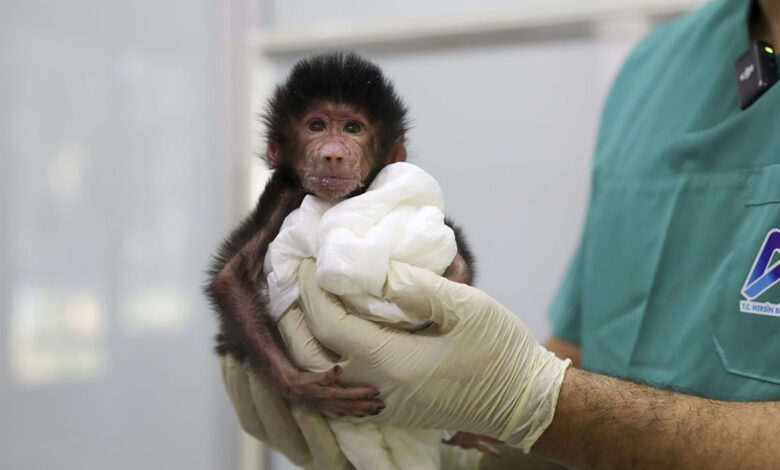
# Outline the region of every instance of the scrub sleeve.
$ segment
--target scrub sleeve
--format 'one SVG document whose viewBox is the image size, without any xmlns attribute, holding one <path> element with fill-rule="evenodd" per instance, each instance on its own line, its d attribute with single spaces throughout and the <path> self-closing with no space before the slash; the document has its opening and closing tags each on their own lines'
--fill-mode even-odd
<svg viewBox="0 0 780 470">
<path fill-rule="evenodd" d="M 774 240 L 780 240 L 780 85 L 774 86 L 745 111 L 738 109 L 733 63 L 748 46 L 748 17 L 751 3 L 747 0 L 718 0 L 654 31 L 635 48 L 617 78 L 604 109 L 594 161 L 592 192 L 582 241 L 550 311 L 554 334 L 582 347 L 584 369 L 723 400 L 780 400 L 780 281 L 780 242 L 774 251 Z M 750 299 L 744 292 L 746 284 L 754 285 L 751 294 L 761 293 Z"/>
</svg>

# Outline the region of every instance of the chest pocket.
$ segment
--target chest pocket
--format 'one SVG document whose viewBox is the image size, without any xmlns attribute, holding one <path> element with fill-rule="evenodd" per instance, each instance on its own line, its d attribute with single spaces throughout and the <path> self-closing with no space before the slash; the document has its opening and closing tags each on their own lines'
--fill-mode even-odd
<svg viewBox="0 0 780 470">
<path fill-rule="evenodd" d="M 777 399 L 780 395 L 780 281 L 780 194 L 780 165 L 773 165 L 756 171 L 750 178 L 742 218 L 737 234 L 733 249 L 729 255 L 721 291 L 723 309 L 717 313 L 717 323 L 713 336 L 714 344 L 723 367 L 730 373 L 764 382 L 766 385 L 755 384 L 751 389 L 760 388 L 765 399 Z"/>
</svg>

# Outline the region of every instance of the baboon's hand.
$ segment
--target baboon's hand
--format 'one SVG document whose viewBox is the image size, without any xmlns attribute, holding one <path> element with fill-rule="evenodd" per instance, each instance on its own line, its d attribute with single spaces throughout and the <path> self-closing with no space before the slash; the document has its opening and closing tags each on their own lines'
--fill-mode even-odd
<svg viewBox="0 0 780 470">
<path fill-rule="evenodd" d="M 460 447 L 464 449 L 474 449 L 478 450 L 484 454 L 493 456 L 494 457 L 500 457 L 500 453 L 492 444 L 500 444 L 503 442 L 493 437 L 469 433 L 462 431 L 458 431 L 452 438 L 442 441 L 446 444 Z"/>
<path fill-rule="evenodd" d="M 299 371 L 291 377 L 285 377 L 282 383 L 281 394 L 293 403 L 302 403 L 310 406 L 326 414 L 337 416 L 350 416 L 363 417 L 367 415 L 377 415 L 384 407 L 384 403 L 377 398 L 379 392 L 375 388 L 366 386 L 357 386 L 351 387 L 339 385 L 336 380 L 341 373 L 341 369 L 338 365 L 325 372 L 313 372 Z"/>
<path fill-rule="evenodd" d="M 346 386 L 338 383 L 338 379 L 342 371 L 340 366 L 334 365 L 338 359 L 333 353 L 323 348 L 312 335 L 299 307 L 295 305 L 283 315 L 278 324 L 280 333 L 286 345 L 289 356 L 297 366 L 310 371 L 302 371 L 293 367 L 276 377 L 275 386 L 281 394 L 293 403 L 303 403 L 332 416 L 356 416 L 377 415 L 384 407 L 383 401 L 377 398 L 379 391 L 375 387 L 365 386 Z"/>
</svg>

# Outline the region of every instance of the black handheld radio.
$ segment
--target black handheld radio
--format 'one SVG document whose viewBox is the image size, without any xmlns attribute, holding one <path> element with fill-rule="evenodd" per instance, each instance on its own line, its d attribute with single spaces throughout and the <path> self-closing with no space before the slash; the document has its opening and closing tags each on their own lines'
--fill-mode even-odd
<svg viewBox="0 0 780 470">
<path fill-rule="evenodd" d="M 751 43 L 748 49 L 736 61 L 734 66 L 737 81 L 738 99 L 740 108 L 744 110 L 749 106 L 778 81 L 778 71 L 775 56 L 775 51 L 772 45 L 764 41 L 759 40 Z"/>
</svg>

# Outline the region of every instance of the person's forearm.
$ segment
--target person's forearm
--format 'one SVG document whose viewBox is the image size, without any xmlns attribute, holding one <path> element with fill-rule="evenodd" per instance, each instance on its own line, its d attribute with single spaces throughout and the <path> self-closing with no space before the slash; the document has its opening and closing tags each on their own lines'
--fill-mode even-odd
<svg viewBox="0 0 780 470">
<path fill-rule="evenodd" d="M 553 422 L 532 448 L 536 452 L 573 468 L 584 469 L 767 469 L 780 463 L 780 447 L 775 443 L 780 431 L 780 402 L 748 403 L 720 402 L 657 389 L 572 368 L 568 370 L 561 389 Z"/>
</svg>

